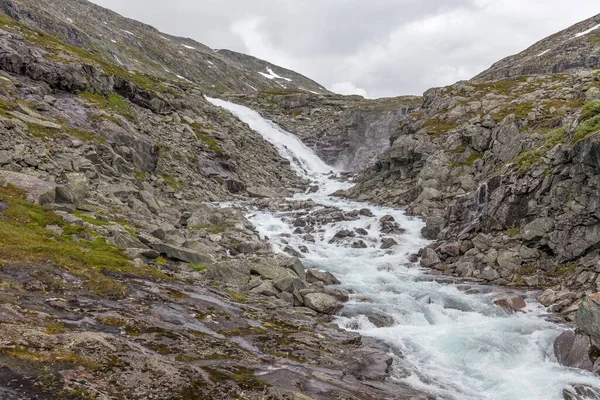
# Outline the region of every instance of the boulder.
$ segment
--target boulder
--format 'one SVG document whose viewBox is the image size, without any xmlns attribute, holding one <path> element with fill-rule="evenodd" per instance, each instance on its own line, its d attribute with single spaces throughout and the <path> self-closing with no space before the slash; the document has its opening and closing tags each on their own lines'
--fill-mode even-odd
<svg viewBox="0 0 600 400">
<path fill-rule="evenodd" d="M 246 190 L 248 194 L 252 197 L 259 198 L 281 198 L 286 196 L 283 190 L 281 191 L 276 191 L 272 189 L 264 187 L 248 187 Z"/>
<path fill-rule="evenodd" d="M 299 258 L 294 257 L 290 258 L 287 258 L 279 263 L 284 268 L 292 270 L 302 281 L 306 281 L 306 272 L 304 266 Z"/>
<path fill-rule="evenodd" d="M 273 280 L 282 277 L 288 276 L 297 277 L 296 273 L 290 269 L 280 266 L 276 260 L 272 259 L 264 259 L 250 264 L 250 272 L 258 275 L 265 279 Z"/>
<path fill-rule="evenodd" d="M 523 240 L 528 241 L 538 240 L 542 238 L 554 229 L 554 218 L 545 217 L 543 218 L 539 218 L 526 225 L 521 232 Z"/>
<path fill-rule="evenodd" d="M 282 292 L 287 292 L 292 293 L 296 290 L 300 290 L 306 288 L 307 284 L 298 277 L 290 276 L 285 276 L 272 281 L 275 288 Z"/>
<path fill-rule="evenodd" d="M 441 263 L 441 261 L 439 257 L 435 251 L 433 249 L 429 248 L 425 248 L 422 253 L 420 264 L 422 267 L 426 268 L 430 268 Z"/>
<path fill-rule="evenodd" d="M 308 269 L 306 272 L 306 281 L 310 283 L 321 282 L 325 285 L 337 285 L 342 284 L 335 276 L 328 272 L 321 271 L 314 269 Z"/>
<path fill-rule="evenodd" d="M 590 295 L 583 299 L 583 300 L 577 311 L 575 319 L 578 329 L 583 332 L 593 337 L 600 339 L 600 293 L 595 293 L 597 294 Z"/>
<path fill-rule="evenodd" d="M 66 182 L 56 188 L 56 202 L 64 202 L 77 205 L 80 204 L 89 192 L 89 185 L 87 177 L 83 174 L 79 173 L 70 173 L 66 175 Z"/>
<path fill-rule="evenodd" d="M 309 293 L 303 296 L 304 304 L 311 309 L 320 313 L 331 315 L 334 314 L 343 308 L 343 304 L 333 297 L 329 295 L 322 293 Z"/>
<path fill-rule="evenodd" d="M 20 189 L 24 190 L 27 194 L 27 199 L 29 202 L 43 205 L 46 204 L 54 203 L 56 199 L 56 191 L 57 185 L 37 178 L 32 176 L 11 171 L 0 170 L 0 185 L 6 184 L 10 184 Z"/>
<path fill-rule="evenodd" d="M 564 400 L 600 400 L 600 387 L 593 387 L 585 385 L 577 384 L 568 387 L 563 390 L 563 396 Z"/>
<path fill-rule="evenodd" d="M 523 297 L 518 295 L 514 296 L 510 296 L 494 300 L 494 304 L 500 307 L 509 313 L 514 313 L 520 311 L 526 307 L 526 303 Z"/>
<path fill-rule="evenodd" d="M 394 326 L 395 322 L 394 318 L 391 316 L 386 314 L 373 312 L 370 312 L 365 315 L 369 321 L 378 328 L 389 327 Z"/>
<path fill-rule="evenodd" d="M 212 257 L 208 255 L 199 253 L 195 251 L 185 248 L 177 246 L 164 243 L 157 244 L 152 244 L 151 247 L 155 250 L 171 259 L 200 265 L 210 265 L 214 263 L 214 261 Z"/>
<path fill-rule="evenodd" d="M 228 261 L 217 263 L 211 266 L 206 272 L 207 279 L 223 284 L 241 287 L 248 284 L 250 280 L 250 268 L 246 260 L 237 260 L 235 261 Z"/>
<path fill-rule="evenodd" d="M 559 363 L 564 366 L 592 371 L 593 367 L 593 362 L 590 356 L 590 353 L 592 349 L 591 341 L 588 335 L 578 334 L 572 331 L 565 331 L 554 341 L 554 352 Z"/>
<path fill-rule="evenodd" d="M 382 240 L 381 249 L 389 249 L 398 245 L 398 243 L 392 238 L 385 238 L 383 239 Z"/>
<path fill-rule="evenodd" d="M 351 245 L 352 248 L 361 249 L 368 248 L 367 244 L 362 240 L 356 240 L 358 241 L 354 241 Z"/>
</svg>

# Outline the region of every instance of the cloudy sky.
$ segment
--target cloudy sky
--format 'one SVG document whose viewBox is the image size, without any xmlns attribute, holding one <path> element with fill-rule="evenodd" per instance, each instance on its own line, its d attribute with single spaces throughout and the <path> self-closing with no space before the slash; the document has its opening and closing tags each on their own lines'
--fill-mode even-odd
<svg viewBox="0 0 600 400">
<path fill-rule="evenodd" d="M 304 74 L 334 91 L 345 94 L 356 93 L 371 97 L 393 96 L 403 94 L 420 94 L 430 87 L 446 85 L 475 75 L 503 57 L 519 52 L 540 39 L 600 12 L 599 0 L 284 0 L 92 0 L 124 15 L 150 24 L 167 33 L 192 38 L 213 48 L 227 48 L 250 54 Z"/>
</svg>

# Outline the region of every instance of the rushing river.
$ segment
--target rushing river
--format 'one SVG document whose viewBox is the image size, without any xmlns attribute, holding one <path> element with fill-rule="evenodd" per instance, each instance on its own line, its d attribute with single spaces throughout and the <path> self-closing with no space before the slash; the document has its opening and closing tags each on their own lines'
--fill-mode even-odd
<svg viewBox="0 0 600 400">
<path fill-rule="evenodd" d="M 545 309 L 532 298 L 528 298 L 526 312 L 510 315 L 494 304 L 493 300 L 508 290 L 500 288 L 468 286 L 478 289 L 465 293 L 464 284 L 450 284 L 448 279 L 435 280 L 422 269 L 409 264 L 409 257 L 428 243 L 419 233 L 425 222 L 417 218 L 408 217 L 399 209 L 386 208 L 329 196 L 333 192 L 351 186 L 331 176 L 332 167 L 328 166 L 298 139 L 249 108 L 216 99 L 208 99 L 211 103 L 229 110 L 275 146 L 300 176 L 310 179 L 320 189 L 315 193 L 296 195 L 293 199 L 311 199 L 322 206 L 334 206 L 346 211 L 369 208 L 375 215 L 357 220 L 331 223 L 315 234 L 315 243 L 306 242 L 300 234 L 295 236 L 289 213 L 267 212 L 254 212 L 248 216 L 262 236 L 269 238 L 275 250 L 282 251 L 287 246 L 309 248 L 302 261 L 306 267 L 332 272 L 353 295 L 337 318 L 340 326 L 384 341 L 403 355 L 396 360 L 394 378 L 434 395 L 439 399 L 539 400 L 562 399 L 563 389 L 571 384 L 587 384 L 598 386 L 599 380 L 590 374 L 558 365 L 553 354 L 553 341 L 565 328 L 544 320 Z M 394 238 L 399 244 L 388 250 L 380 250 L 382 237 L 379 228 L 379 218 L 391 214 L 406 232 L 384 236 Z M 362 228 L 369 234 L 361 238 L 368 248 L 352 248 L 329 242 L 338 230 Z M 394 317 L 394 326 L 378 328 L 365 316 L 373 312 Z"/>
</svg>

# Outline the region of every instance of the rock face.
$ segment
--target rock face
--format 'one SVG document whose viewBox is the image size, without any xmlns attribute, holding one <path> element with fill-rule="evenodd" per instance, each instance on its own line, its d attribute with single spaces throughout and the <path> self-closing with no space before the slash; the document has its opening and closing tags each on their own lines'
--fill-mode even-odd
<svg viewBox="0 0 600 400">
<path fill-rule="evenodd" d="M 1 0 L 0 10 L 22 23 L 49 33 L 68 43 L 100 56 L 108 63 L 118 65 L 126 70 L 135 71 L 185 86 L 191 83 L 205 93 L 220 93 L 228 91 L 239 93 L 252 93 L 258 90 L 279 90 L 284 86 L 291 89 L 302 89 L 320 93 L 329 93 L 323 86 L 295 72 L 250 56 L 227 50 L 214 50 L 194 40 L 172 36 L 161 32 L 150 26 L 123 17 L 111 11 L 86 1 L 56 0 Z"/>
<path fill-rule="evenodd" d="M 230 96 L 232 101 L 245 104 L 253 109 L 260 111 L 265 118 L 272 120 L 285 129 L 299 137 L 305 144 L 311 148 L 327 163 L 347 171 L 357 172 L 372 165 L 380 154 L 390 146 L 390 137 L 411 112 L 421 106 L 421 98 L 414 96 L 406 96 L 386 99 L 368 100 L 358 96 L 341 96 L 337 95 L 308 93 L 295 90 L 279 90 L 277 91 L 265 91 L 255 95 Z"/>
</svg>

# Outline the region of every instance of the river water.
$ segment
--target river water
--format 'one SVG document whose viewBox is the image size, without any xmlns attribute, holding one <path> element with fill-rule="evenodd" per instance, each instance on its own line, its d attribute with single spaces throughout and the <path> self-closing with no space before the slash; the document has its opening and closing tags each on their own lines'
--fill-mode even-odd
<svg viewBox="0 0 600 400">
<path fill-rule="evenodd" d="M 464 283 L 447 283 L 453 280 L 429 276 L 426 271 L 409 263 L 409 257 L 428 243 L 419 233 L 425 223 L 420 219 L 406 216 L 402 210 L 377 206 L 329 196 L 332 192 L 352 186 L 330 174 L 333 169 L 318 158 L 316 154 L 295 137 L 249 108 L 216 99 L 207 99 L 212 103 L 228 110 L 275 146 L 283 157 L 287 158 L 296 172 L 320 187 L 317 193 L 295 195 L 294 199 L 311 199 L 321 206 L 333 206 L 346 211 L 369 208 L 374 215 L 356 220 L 330 223 L 314 234 L 315 243 L 306 242 L 301 235 L 294 234 L 293 218 L 289 212 L 252 212 L 248 217 L 263 237 L 268 237 L 276 251 L 282 251 L 287 245 L 297 249 L 302 245 L 309 249 L 303 261 L 306 267 L 332 272 L 342 283 L 340 287 L 354 294 L 336 319 L 340 326 L 385 341 L 395 350 L 396 358 L 393 378 L 434 395 L 440 399 L 465 400 L 538 400 L 563 399 L 562 390 L 572 384 L 587 384 L 598 386 L 599 380 L 591 374 L 559 366 L 553 354 L 553 341 L 566 327 L 546 321 L 543 317 L 547 311 L 530 296 L 525 312 L 510 315 L 494 304 L 493 300 L 507 293 L 507 289 L 467 285 L 472 289 L 467 295 Z M 391 214 L 405 231 L 394 235 L 384 235 L 396 239 L 399 245 L 387 250 L 380 250 L 382 235 L 379 229 L 379 218 Z M 351 248 L 344 244 L 329 243 L 333 236 L 342 229 L 352 230 L 365 229 L 369 235 L 361 237 L 368 248 Z M 394 326 L 378 328 L 366 318 L 371 312 L 393 317 Z"/>
</svg>

